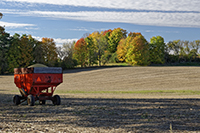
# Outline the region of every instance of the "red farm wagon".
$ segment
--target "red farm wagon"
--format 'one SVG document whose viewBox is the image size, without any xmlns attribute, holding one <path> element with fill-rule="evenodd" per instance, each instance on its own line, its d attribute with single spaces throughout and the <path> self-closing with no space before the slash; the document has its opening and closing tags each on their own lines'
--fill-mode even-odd
<svg viewBox="0 0 200 133">
<path fill-rule="evenodd" d="M 28 105 L 33 106 L 35 105 L 35 101 L 39 100 L 40 105 L 41 104 L 45 104 L 46 100 L 50 100 L 52 101 L 54 105 L 60 105 L 61 101 L 60 96 L 58 95 L 54 95 L 53 97 L 53 94 L 56 88 L 59 84 L 63 82 L 63 75 L 62 68 L 60 67 L 31 67 L 27 68 L 15 68 L 14 71 L 14 81 L 19 90 L 21 94 L 21 96 L 19 95 L 15 95 L 13 98 L 13 102 L 17 105 L 18 105 L 23 102 L 27 101 Z"/>
</svg>

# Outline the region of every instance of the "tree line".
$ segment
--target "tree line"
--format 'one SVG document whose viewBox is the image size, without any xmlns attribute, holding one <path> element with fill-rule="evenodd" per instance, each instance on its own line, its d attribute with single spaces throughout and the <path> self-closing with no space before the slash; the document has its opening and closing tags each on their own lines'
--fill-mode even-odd
<svg viewBox="0 0 200 133">
<path fill-rule="evenodd" d="M 74 50 L 73 54 L 73 58 L 77 60 L 77 63 L 83 67 L 86 66 L 91 66 L 95 64 L 99 64 L 99 66 L 104 65 L 107 63 L 111 63 L 126 62 L 132 65 L 144 66 L 153 65 L 176 65 L 182 63 L 199 63 L 200 60 L 199 55 L 200 40 L 196 40 L 191 42 L 187 41 L 176 40 L 165 43 L 164 38 L 160 36 L 152 37 L 149 43 L 141 33 L 137 33 L 131 32 L 128 35 L 125 29 L 117 28 L 116 29 L 99 32 L 94 32 L 85 37 L 78 40 L 75 44 L 73 50 Z"/>
<path fill-rule="evenodd" d="M 14 68 L 22 67 L 26 67 L 33 64 L 37 63 L 41 63 L 52 67 L 56 66 L 60 66 L 64 69 L 73 68 L 78 65 L 82 67 L 86 67 L 96 65 L 100 66 L 105 64 L 110 63 L 126 62 L 132 65 L 144 66 L 153 65 L 163 65 L 183 63 L 199 63 L 200 59 L 199 56 L 200 40 L 196 40 L 191 42 L 178 40 L 172 41 L 165 43 L 164 38 L 160 36 L 152 37 L 149 43 L 141 33 L 135 33 L 133 32 L 127 33 L 127 31 L 121 28 L 111 29 L 100 32 L 96 31 L 81 38 L 76 42 L 69 42 L 65 43 L 61 46 L 57 47 L 53 39 L 51 38 L 44 38 L 40 41 L 34 38 L 30 35 L 20 35 L 16 33 L 12 37 L 9 33 L 5 32 L 5 28 L 0 26 L 0 74 L 13 73 Z M 0 19 L 2 18 L 3 14 L 0 13 Z"/>
</svg>

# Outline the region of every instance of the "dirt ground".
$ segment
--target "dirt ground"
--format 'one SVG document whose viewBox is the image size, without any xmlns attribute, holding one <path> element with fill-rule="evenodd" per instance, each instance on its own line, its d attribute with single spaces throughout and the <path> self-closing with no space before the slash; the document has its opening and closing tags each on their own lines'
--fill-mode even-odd
<svg viewBox="0 0 200 133">
<path fill-rule="evenodd" d="M 13 75 L 5 76 L 0 75 L 0 132 L 82 132 L 107 132 L 111 133 L 122 132 L 173 132 L 200 132 L 200 94 L 187 94 L 166 93 L 140 94 L 96 93 L 64 93 L 69 90 L 78 91 L 127 91 L 150 90 L 199 90 L 200 82 L 200 71 L 199 67 L 112 67 L 106 68 L 95 68 L 70 70 L 64 71 L 63 78 L 64 80 L 62 84 L 57 87 L 57 91 L 55 93 L 61 95 L 61 106 L 54 106 L 50 100 L 44 105 L 40 105 L 37 101 L 35 106 L 29 106 L 24 103 L 17 106 L 13 104 L 12 99 L 15 94 L 20 94 L 14 83 Z"/>
</svg>

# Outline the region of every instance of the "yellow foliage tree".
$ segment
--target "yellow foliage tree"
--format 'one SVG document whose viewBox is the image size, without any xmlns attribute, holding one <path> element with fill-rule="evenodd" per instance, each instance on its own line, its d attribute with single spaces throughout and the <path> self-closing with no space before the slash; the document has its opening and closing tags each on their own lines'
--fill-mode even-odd
<svg viewBox="0 0 200 133">
<path fill-rule="evenodd" d="M 142 33 L 130 33 L 126 39 L 121 39 L 121 40 L 117 48 L 118 59 L 123 62 L 124 61 L 125 61 L 133 65 L 144 65 L 144 66 L 149 64 L 149 57 L 148 44 L 146 40 L 141 34 Z"/>
<path fill-rule="evenodd" d="M 117 48 L 117 56 L 119 60 L 119 61 L 124 62 L 125 61 L 125 57 L 127 52 L 127 47 L 126 43 L 127 45 L 126 41 L 129 40 L 127 39 L 131 37 L 129 37 L 126 39 L 124 39 L 124 38 L 120 40 L 119 44 Z"/>
<path fill-rule="evenodd" d="M 42 48 L 45 54 L 44 56 L 45 60 L 45 64 L 49 66 L 54 66 L 57 60 L 56 45 L 53 39 L 51 38 L 42 38 Z"/>
</svg>

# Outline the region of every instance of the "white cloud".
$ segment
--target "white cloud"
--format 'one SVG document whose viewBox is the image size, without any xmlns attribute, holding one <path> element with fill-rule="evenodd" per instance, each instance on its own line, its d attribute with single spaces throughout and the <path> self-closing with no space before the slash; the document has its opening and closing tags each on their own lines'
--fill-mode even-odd
<svg viewBox="0 0 200 133">
<path fill-rule="evenodd" d="M 178 13 L 158 12 L 112 12 L 104 11 L 106 12 L 96 11 L 90 11 L 70 12 L 61 12 L 41 11 L 9 11 L 9 13 L 16 14 L 24 16 L 46 17 L 53 19 L 63 19 L 80 20 L 84 21 L 101 22 L 113 22 L 126 23 L 142 25 L 162 26 L 179 27 L 200 27 L 200 13 Z"/>
<path fill-rule="evenodd" d="M 76 41 L 79 39 L 67 39 L 57 38 L 53 38 L 57 46 L 62 45 L 63 43 L 74 42 L 72 41 Z M 34 36 L 32 37 L 39 41 L 41 41 L 43 37 Z"/>
<path fill-rule="evenodd" d="M 62 5 L 77 6 L 105 8 L 120 9 L 142 10 L 151 10 L 156 11 L 154 10 L 163 11 L 200 11 L 199 4 L 200 6 L 200 1 L 198 0 L 136 0 L 138 1 L 134 0 L 1 0 L 4 1 L 16 2 L 31 3 L 50 4 L 58 5 Z"/>
<path fill-rule="evenodd" d="M 19 28 L 26 27 L 30 27 L 35 26 L 37 25 L 31 24 L 17 23 L 12 23 L 0 21 L 0 26 L 4 26 L 9 29 Z"/>
<path fill-rule="evenodd" d="M 79 39 L 66 39 L 58 38 L 54 38 L 54 42 L 55 41 L 57 45 L 62 45 L 64 43 L 76 41 Z"/>
</svg>

